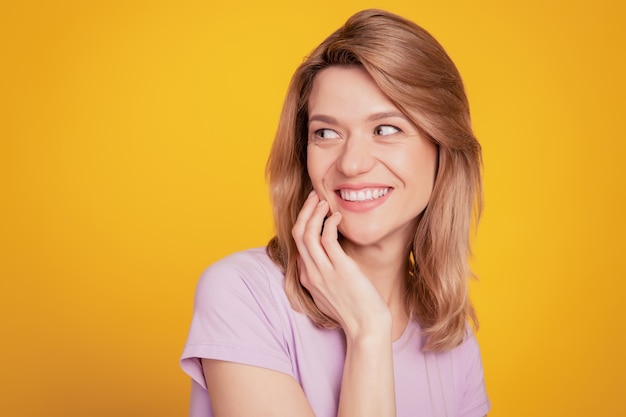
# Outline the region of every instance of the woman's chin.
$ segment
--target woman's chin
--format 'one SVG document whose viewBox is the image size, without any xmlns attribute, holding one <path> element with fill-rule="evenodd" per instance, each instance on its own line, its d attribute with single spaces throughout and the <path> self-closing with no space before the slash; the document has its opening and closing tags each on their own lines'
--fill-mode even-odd
<svg viewBox="0 0 626 417">
<path fill-rule="evenodd" d="M 344 244 L 356 246 L 371 246 L 379 243 L 382 239 L 381 231 L 376 228 L 359 226 L 352 226 L 340 227 L 343 225 L 340 225 L 339 230 L 340 241 Z"/>
</svg>

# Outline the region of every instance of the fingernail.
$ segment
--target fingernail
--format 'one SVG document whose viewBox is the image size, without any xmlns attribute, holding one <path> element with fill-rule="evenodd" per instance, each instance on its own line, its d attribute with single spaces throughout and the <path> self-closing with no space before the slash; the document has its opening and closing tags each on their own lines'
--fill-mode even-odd
<svg viewBox="0 0 626 417">
<path fill-rule="evenodd" d="M 318 204 L 318 206 L 321 206 L 326 203 L 326 200 L 320 200 Z"/>
<path fill-rule="evenodd" d="M 308 198 L 312 197 L 315 193 L 315 190 L 312 190 L 309 194 L 307 198 Z"/>
</svg>

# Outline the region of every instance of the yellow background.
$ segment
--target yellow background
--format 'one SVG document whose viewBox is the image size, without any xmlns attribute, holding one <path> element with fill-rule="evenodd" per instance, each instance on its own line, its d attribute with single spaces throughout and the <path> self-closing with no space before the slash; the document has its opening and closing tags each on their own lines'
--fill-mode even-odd
<svg viewBox="0 0 626 417">
<path fill-rule="evenodd" d="M 626 94 L 624 7 L 620 1 L 334 1 L 3 1 L 0 7 L 0 338 L 0 416 L 177 416 L 186 415 L 189 381 L 177 365 L 190 319 L 195 282 L 204 267 L 234 250 L 263 245 L 273 233 L 263 170 L 289 77 L 304 55 L 355 11 L 371 6 L 389 9 L 422 24 L 441 41 L 462 71 L 472 106 L 475 129 L 484 147 L 486 208 L 476 241 L 474 266 L 481 280 L 471 287 L 482 326 L 479 334 L 494 416 L 626 416 L 624 396 L 626 316 L 624 312 L 626 212 L 624 106 Z"/>
</svg>

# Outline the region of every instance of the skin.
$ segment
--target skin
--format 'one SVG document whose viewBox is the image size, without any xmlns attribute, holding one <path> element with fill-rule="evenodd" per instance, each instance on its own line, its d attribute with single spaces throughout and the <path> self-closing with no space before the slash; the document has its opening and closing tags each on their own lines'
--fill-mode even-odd
<svg viewBox="0 0 626 417">
<path fill-rule="evenodd" d="M 434 144 L 421 136 L 416 128 L 381 91 L 367 72 L 358 67 L 329 67 L 316 75 L 309 100 L 309 139 L 307 167 L 314 189 L 305 202 L 292 231 L 299 253 L 298 265 L 302 284 L 309 290 L 319 308 L 339 323 L 346 335 L 347 349 L 342 382 L 338 416 L 381 417 L 396 415 L 392 344 L 403 332 L 408 320 L 403 298 L 403 284 L 408 268 L 408 248 L 420 214 L 428 203 L 435 177 L 437 150 Z M 298 383 L 290 376 L 270 370 L 240 364 L 202 359 L 206 380 L 215 416 L 314 416 L 311 408 Z M 347 202 L 341 198 L 341 189 L 357 192 L 366 189 L 387 190 L 382 198 L 358 202 Z"/>
<path fill-rule="evenodd" d="M 406 323 L 403 282 L 408 269 L 409 244 L 414 234 L 418 216 L 426 206 L 433 189 L 437 160 L 437 147 L 429 140 L 421 136 L 415 125 L 407 119 L 378 87 L 366 71 L 359 67 L 329 67 L 316 76 L 309 99 L 309 143 L 307 153 L 307 168 L 315 191 L 321 200 L 327 201 L 330 213 L 341 213 L 338 229 L 345 238 L 342 244 L 343 249 L 356 263 L 376 288 L 394 316 L 394 340 L 402 333 Z M 346 202 L 339 196 L 338 189 L 354 191 L 383 188 L 389 190 L 383 198 L 358 203 Z M 308 249 L 298 245 L 300 253 Z"/>
</svg>

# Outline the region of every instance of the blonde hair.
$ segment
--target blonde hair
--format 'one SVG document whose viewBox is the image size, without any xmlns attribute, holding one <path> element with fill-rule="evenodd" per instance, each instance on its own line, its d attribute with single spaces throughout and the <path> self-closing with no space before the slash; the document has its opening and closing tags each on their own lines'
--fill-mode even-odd
<svg viewBox="0 0 626 417">
<path fill-rule="evenodd" d="M 443 351 L 458 345 L 464 339 L 468 318 L 477 326 L 477 320 L 468 295 L 470 272 L 468 258 L 471 254 L 469 239 L 473 219 L 477 221 L 482 207 L 481 170 L 481 148 L 471 129 L 468 101 L 457 69 L 441 45 L 421 27 L 399 16 L 381 10 L 364 10 L 350 17 L 345 24 L 321 43 L 297 69 L 290 83 L 266 170 L 269 181 L 277 235 L 270 240 L 267 250 L 270 257 L 283 268 L 286 276 L 286 292 L 294 308 L 303 311 L 319 326 L 330 328 L 338 325 L 318 309 L 309 293 L 300 283 L 296 264 L 297 250 L 291 232 L 299 211 L 312 187 L 306 168 L 308 98 L 315 75 L 325 67 L 341 65 L 360 65 L 370 74 L 379 87 L 422 133 L 438 146 L 438 167 L 434 186 L 428 206 L 421 215 L 409 254 L 412 270 L 407 281 L 406 306 L 419 324 L 426 339 L 424 350 Z"/>
</svg>

